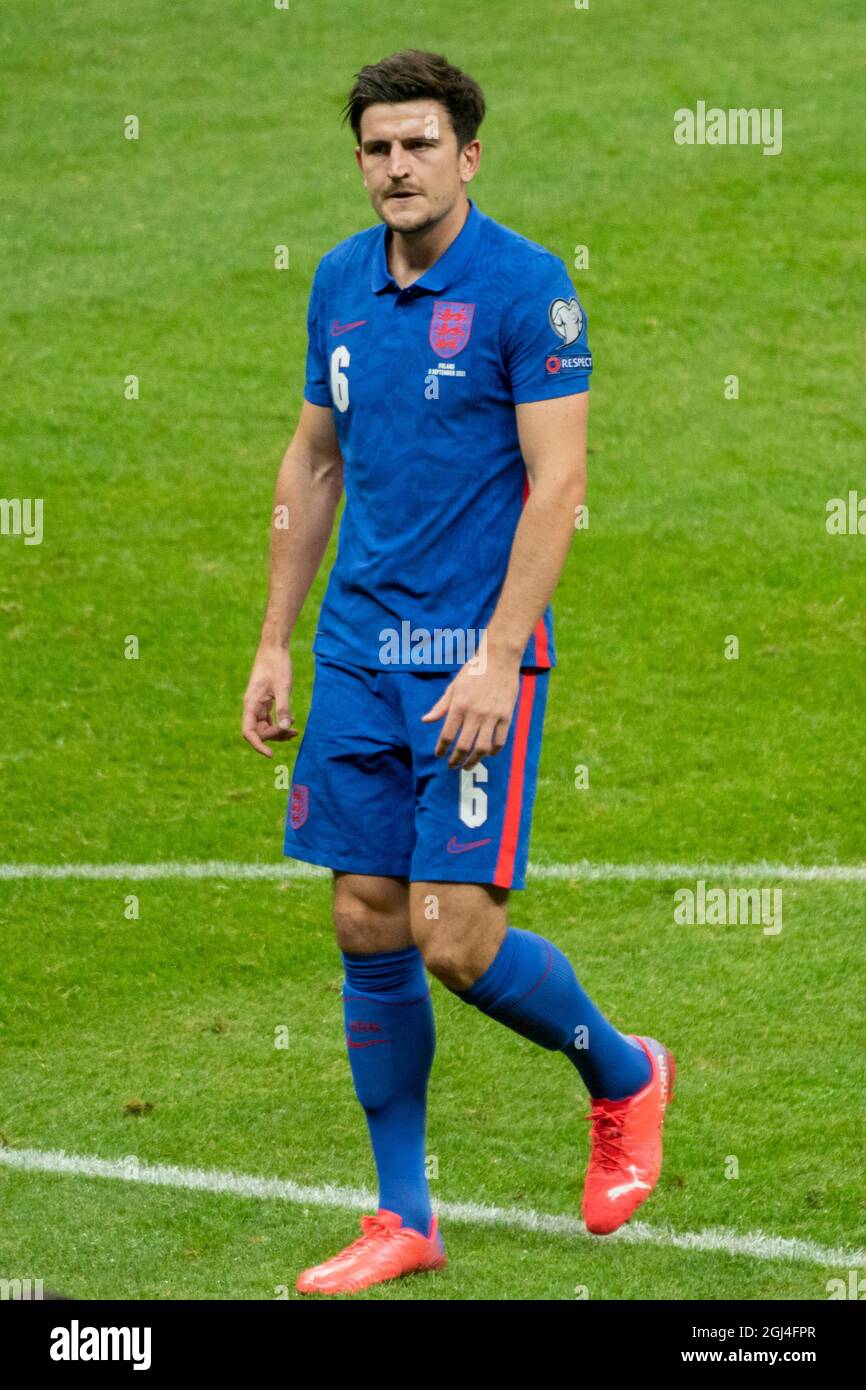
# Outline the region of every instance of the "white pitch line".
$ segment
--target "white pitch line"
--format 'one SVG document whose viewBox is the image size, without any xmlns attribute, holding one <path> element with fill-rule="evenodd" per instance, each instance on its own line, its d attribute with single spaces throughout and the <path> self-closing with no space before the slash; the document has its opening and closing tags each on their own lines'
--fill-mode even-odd
<svg viewBox="0 0 866 1390">
<path fill-rule="evenodd" d="M 532 1209 L 499 1207 L 478 1203 L 442 1202 L 435 1207 L 444 1221 L 568 1237 L 671 1247 L 683 1250 L 745 1256 L 765 1260 L 778 1259 L 851 1269 L 866 1266 L 866 1251 L 824 1247 L 810 1240 L 772 1236 L 758 1231 L 744 1235 L 720 1227 L 695 1233 L 682 1233 L 637 1222 L 626 1225 L 611 1237 L 588 1237 L 584 1224 L 575 1217 L 541 1213 Z M 263 1200 L 280 1200 L 301 1206 L 375 1211 L 376 1199 L 371 1192 L 331 1184 L 307 1186 L 290 1180 L 179 1166 L 143 1163 L 134 1156 L 111 1160 L 56 1151 L 0 1148 L 0 1165 L 20 1171 L 103 1178 Z"/>
<path fill-rule="evenodd" d="M 54 880 L 78 879 L 85 880 L 173 880 L 250 879 L 281 880 L 291 878 L 312 878 L 328 876 L 329 870 L 313 865 L 297 863 L 236 863 L 224 861 L 164 861 L 155 863 L 75 864 L 44 865 L 20 863 L 0 864 L 0 880 L 24 880 L 31 879 Z"/>
<path fill-rule="evenodd" d="M 729 880 L 746 880 L 756 884 L 774 881 L 813 882 L 866 882 L 866 865 L 790 865 L 761 862 L 753 864 L 675 864 L 659 863 L 625 864 L 580 861 L 573 863 L 528 864 L 529 879 L 553 881 L 566 880 L 589 882 L 678 882 L 702 879 L 717 883 Z M 269 863 L 243 863 L 218 861 L 166 861 L 154 863 L 64 864 L 0 863 L 0 880 L 116 880 L 120 881 L 237 879 L 242 880 L 281 880 L 325 878 L 331 872 L 326 868 L 291 860 Z"/>
</svg>

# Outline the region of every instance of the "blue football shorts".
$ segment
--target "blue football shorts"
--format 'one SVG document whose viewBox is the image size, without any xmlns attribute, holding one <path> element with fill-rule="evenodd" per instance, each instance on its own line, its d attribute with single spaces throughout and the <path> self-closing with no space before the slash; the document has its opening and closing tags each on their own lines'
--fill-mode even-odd
<svg viewBox="0 0 866 1390">
<path fill-rule="evenodd" d="M 433 753 L 445 719 L 422 724 L 421 717 L 436 703 L 457 672 L 437 670 L 402 671 L 372 670 L 317 656 L 311 706 L 298 749 L 289 798 L 284 845 L 285 855 L 344 872 L 430 881 L 485 883 L 523 890 L 550 670 L 528 670 L 520 672 L 518 696 L 506 742 L 500 751 L 470 769 L 448 768 L 448 753 L 438 758 Z"/>
</svg>

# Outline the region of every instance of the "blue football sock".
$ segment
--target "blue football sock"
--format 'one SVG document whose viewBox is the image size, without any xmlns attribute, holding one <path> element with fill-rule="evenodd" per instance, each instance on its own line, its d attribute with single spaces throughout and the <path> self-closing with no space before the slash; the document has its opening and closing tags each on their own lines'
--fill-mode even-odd
<svg viewBox="0 0 866 1390">
<path fill-rule="evenodd" d="M 345 968 L 344 1007 L 347 1046 L 356 1093 L 366 1113 L 378 1174 L 380 1207 L 398 1213 L 404 1224 L 428 1235 L 431 1218 L 430 1195 L 425 1171 L 426 1093 L 435 1048 L 435 1031 L 429 985 L 420 953 L 414 946 L 401 950 L 364 956 L 342 953 Z"/>
<path fill-rule="evenodd" d="M 562 1050 L 578 1070 L 592 1098 L 620 1099 L 638 1092 L 651 1078 L 651 1063 L 641 1047 L 619 1032 L 599 1011 L 582 988 L 569 961 L 555 945 L 533 932 L 509 927 L 499 951 L 488 969 L 467 991 L 457 992 L 459 997 L 516 1032 L 550 1050 Z"/>
</svg>

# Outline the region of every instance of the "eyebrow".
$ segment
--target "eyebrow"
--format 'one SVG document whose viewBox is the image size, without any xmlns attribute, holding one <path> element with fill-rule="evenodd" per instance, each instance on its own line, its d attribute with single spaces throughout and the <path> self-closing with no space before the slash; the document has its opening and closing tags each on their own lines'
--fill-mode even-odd
<svg viewBox="0 0 866 1390">
<path fill-rule="evenodd" d="M 433 145 L 438 145 L 440 141 L 438 136 L 436 137 L 419 134 L 421 135 L 408 136 L 397 141 L 404 146 L 415 143 L 421 143 Z M 384 137 L 372 138 L 362 141 L 362 147 L 366 152 L 380 145 L 389 145 L 393 142 Z"/>
</svg>

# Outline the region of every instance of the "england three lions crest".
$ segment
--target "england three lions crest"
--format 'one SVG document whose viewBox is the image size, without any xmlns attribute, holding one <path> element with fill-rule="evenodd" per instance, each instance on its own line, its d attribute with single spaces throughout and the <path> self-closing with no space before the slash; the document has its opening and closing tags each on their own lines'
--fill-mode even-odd
<svg viewBox="0 0 866 1390">
<path fill-rule="evenodd" d="M 435 300 L 429 334 L 430 344 L 440 359 L 452 358 L 461 352 L 469 341 L 474 316 L 475 304 Z"/>
<path fill-rule="evenodd" d="M 290 806 L 290 824 L 293 829 L 299 829 L 307 820 L 309 808 L 309 787 L 302 784 L 296 784 L 291 787 Z"/>
</svg>

